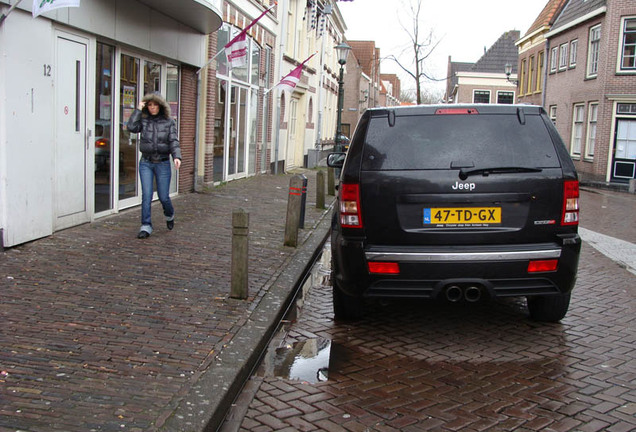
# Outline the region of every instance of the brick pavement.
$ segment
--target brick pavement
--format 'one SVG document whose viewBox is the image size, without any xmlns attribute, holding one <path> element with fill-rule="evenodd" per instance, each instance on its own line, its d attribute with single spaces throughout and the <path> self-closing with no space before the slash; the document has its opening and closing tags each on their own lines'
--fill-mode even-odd
<svg viewBox="0 0 636 432">
<path fill-rule="evenodd" d="M 313 384 L 273 374 L 264 366 L 251 378 L 221 432 L 314 431 L 554 431 L 636 431 L 636 326 L 633 320 L 636 305 L 635 276 L 584 242 L 578 278 L 569 313 L 560 324 L 537 323 L 528 319 L 524 299 L 468 305 L 419 301 L 372 303 L 366 319 L 354 324 L 334 322 L 331 306 L 331 289 L 327 281 L 321 279 L 309 290 L 300 314 L 274 339 L 273 346 L 284 347 L 313 338 L 331 340 L 328 381 Z M 586 229 L 634 240 L 636 225 L 629 223 L 636 213 L 636 196 L 609 192 L 583 191 L 581 220 Z"/>
<path fill-rule="evenodd" d="M 261 176 L 235 181 L 203 193 L 182 195 L 173 200 L 177 214 L 175 230 L 166 230 L 158 202 L 152 206 L 156 232 L 147 240 L 135 239 L 139 224 L 139 209 L 131 209 L 0 253 L 0 321 L 0 431 L 69 431 L 199 431 L 219 404 L 225 404 L 233 382 L 250 361 L 249 355 L 265 336 L 314 251 L 319 248 L 328 228 L 327 211 L 315 209 L 315 171 L 307 171 L 308 185 L 305 230 L 301 230 L 299 249 L 282 246 L 290 175 Z M 249 255 L 249 299 L 245 301 L 229 298 L 231 250 L 231 211 L 240 207 L 250 214 Z"/>
</svg>

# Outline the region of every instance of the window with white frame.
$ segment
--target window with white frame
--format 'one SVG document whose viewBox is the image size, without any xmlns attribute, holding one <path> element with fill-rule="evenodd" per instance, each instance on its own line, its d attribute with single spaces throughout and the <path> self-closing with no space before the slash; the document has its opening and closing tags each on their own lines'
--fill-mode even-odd
<svg viewBox="0 0 636 432">
<path fill-rule="evenodd" d="M 593 77 L 597 76 L 598 72 L 598 67 L 600 48 L 601 29 L 601 25 L 598 25 L 591 28 L 589 34 L 588 62 L 587 67 L 587 77 Z"/>
<path fill-rule="evenodd" d="M 570 57 L 569 64 L 570 68 L 574 68 L 576 65 L 577 60 L 577 56 L 578 40 L 572 40 L 570 43 Z"/>
<path fill-rule="evenodd" d="M 553 124 L 556 126 L 557 114 L 557 106 L 555 105 L 553 105 L 549 107 L 549 116 Z"/>
<path fill-rule="evenodd" d="M 490 103 L 490 91 L 488 90 L 474 90 L 473 93 L 473 103 Z"/>
<path fill-rule="evenodd" d="M 571 154 L 573 155 L 580 156 L 583 136 L 584 116 L 585 104 L 576 104 L 573 108 L 573 121 L 571 143 Z"/>
<path fill-rule="evenodd" d="M 621 52 L 621 65 L 620 69 L 626 71 L 636 71 L 636 18 L 629 18 L 623 20 L 622 54 Z"/>
<path fill-rule="evenodd" d="M 598 109 L 598 102 L 593 102 L 589 104 L 588 111 L 588 129 L 586 146 L 585 157 L 589 159 L 593 159 L 594 155 L 596 136 L 597 125 Z"/>
<path fill-rule="evenodd" d="M 500 104 L 513 104 L 514 102 L 514 92 L 506 91 L 498 91 L 497 94 L 497 103 Z"/>
<path fill-rule="evenodd" d="M 566 43 L 559 46 L 559 70 L 565 70 L 568 64 L 568 44 Z"/>
<path fill-rule="evenodd" d="M 550 72 L 556 72 L 557 68 L 558 56 L 558 47 L 554 47 L 551 49 L 550 68 Z"/>
</svg>

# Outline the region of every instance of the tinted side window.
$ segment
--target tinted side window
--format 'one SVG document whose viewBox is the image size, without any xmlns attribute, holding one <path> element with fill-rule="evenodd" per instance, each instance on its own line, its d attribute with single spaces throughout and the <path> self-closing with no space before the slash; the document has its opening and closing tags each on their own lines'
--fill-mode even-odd
<svg viewBox="0 0 636 432">
<path fill-rule="evenodd" d="M 362 170 L 450 169 L 451 162 L 472 162 L 475 168 L 512 166 L 516 167 L 551 168 L 560 167 L 560 163 L 549 133 L 540 116 L 536 115 L 525 115 L 526 123 L 521 125 L 516 115 L 448 115 L 402 116 L 396 117 L 395 127 L 389 127 L 387 117 L 371 119 L 367 133 L 363 156 Z"/>
</svg>

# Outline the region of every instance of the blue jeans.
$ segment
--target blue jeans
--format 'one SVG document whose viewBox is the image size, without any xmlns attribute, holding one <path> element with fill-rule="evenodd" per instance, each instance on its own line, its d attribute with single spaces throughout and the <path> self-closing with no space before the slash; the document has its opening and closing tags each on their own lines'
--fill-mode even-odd
<svg viewBox="0 0 636 432">
<path fill-rule="evenodd" d="M 153 180 L 156 180 L 158 197 L 163 207 L 163 211 L 166 221 L 174 220 L 174 209 L 169 196 L 169 191 L 171 179 L 171 164 L 170 160 L 154 163 L 142 159 L 139 163 L 139 171 L 142 188 L 142 197 L 141 230 L 152 234 L 151 209 L 153 190 Z"/>
</svg>

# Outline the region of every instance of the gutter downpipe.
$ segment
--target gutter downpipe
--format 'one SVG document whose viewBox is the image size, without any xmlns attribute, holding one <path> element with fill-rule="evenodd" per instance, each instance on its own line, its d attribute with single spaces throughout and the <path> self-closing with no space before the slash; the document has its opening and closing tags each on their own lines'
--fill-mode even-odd
<svg viewBox="0 0 636 432">
<path fill-rule="evenodd" d="M 278 65 L 278 78 L 277 83 L 283 78 L 282 68 L 285 44 L 287 21 L 288 21 L 287 14 L 288 0 L 282 0 L 281 30 L 279 46 Z M 276 100 L 276 108 L 275 112 L 274 123 L 276 126 L 275 141 L 274 174 L 278 175 L 278 163 L 280 140 L 280 125 L 281 103 L 281 90 L 277 88 Z"/>
<path fill-rule="evenodd" d="M 320 146 L 322 138 L 322 123 L 324 112 L 323 99 L 324 101 L 324 87 L 323 83 L 324 77 L 324 66 L 325 45 L 326 35 L 328 32 L 326 28 L 321 37 L 321 53 L 319 61 L 319 65 L 320 69 L 319 79 L 318 108 L 318 113 L 316 133 L 316 138 L 315 149 L 320 151 Z"/>
<path fill-rule="evenodd" d="M 542 100 L 542 105 L 545 110 L 548 111 L 546 105 L 545 107 L 546 101 L 547 87 L 548 69 L 549 65 L 550 47 L 550 42 L 549 38 L 546 38 L 545 47 L 545 53 L 544 68 L 543 77 Z"/>
</svg>

